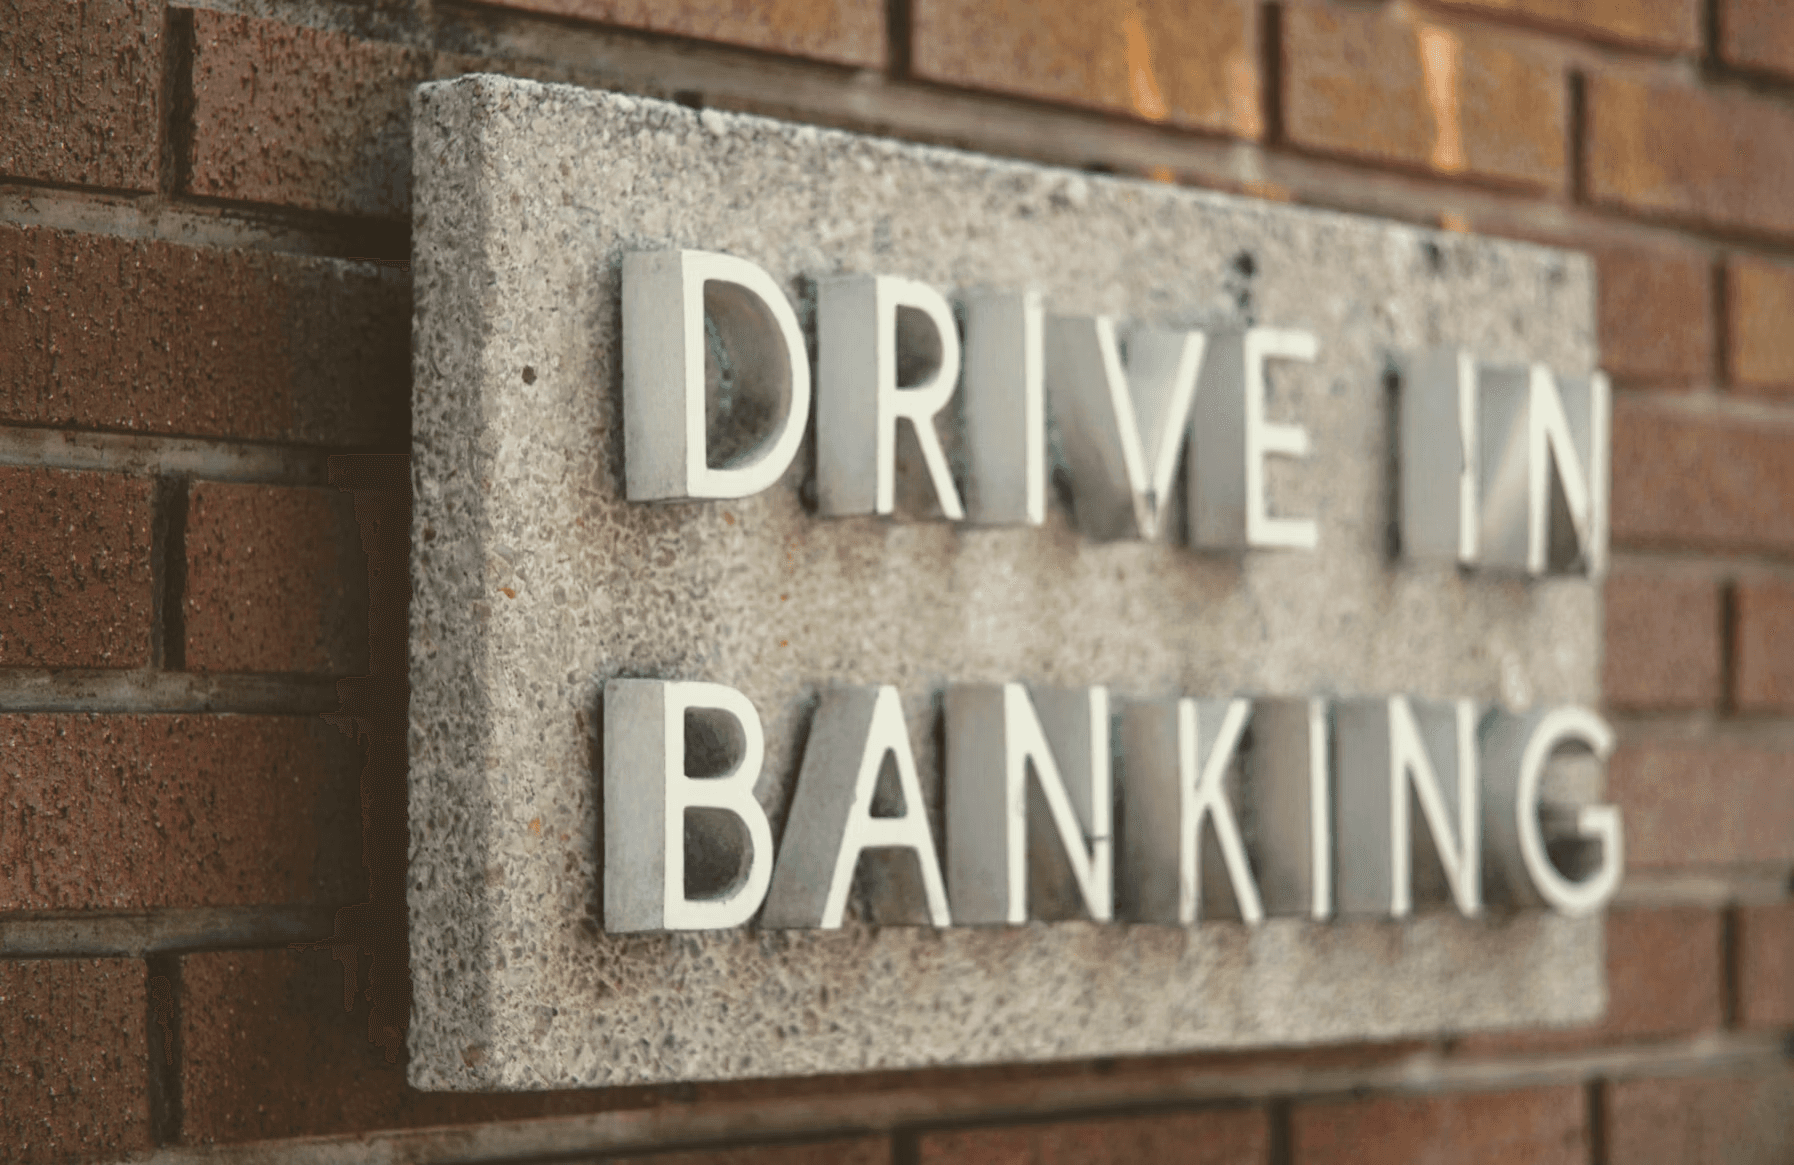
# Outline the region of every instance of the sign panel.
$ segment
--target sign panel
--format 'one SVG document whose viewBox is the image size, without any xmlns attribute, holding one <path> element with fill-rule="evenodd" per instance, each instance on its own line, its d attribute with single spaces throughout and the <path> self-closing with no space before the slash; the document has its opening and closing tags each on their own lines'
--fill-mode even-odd
<svg viewBox="0 0 1794 1165">
<path fill-rule="evenodd" d="M 1594 361 L 1591 265 L 1572 254 L 513 79 L 476 77 L 421 87 L 416 98 L 411 717 L 411 1080 L 420 1088 L 535 1089 L 1372 1039 L 1590 1021 L 1603 1007 L 1600 917 L 1623 860 L 1621 823 L 1599 794 L 1611 732 L 1594 712 L 1607 485 L 1607 389 Z"/>
</svg>

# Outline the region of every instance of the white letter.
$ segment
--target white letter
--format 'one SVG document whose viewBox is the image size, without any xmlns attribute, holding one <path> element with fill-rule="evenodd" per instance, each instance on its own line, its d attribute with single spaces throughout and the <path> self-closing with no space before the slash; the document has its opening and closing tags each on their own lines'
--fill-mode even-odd
<svg viewBox="0 0 1794 1165">
<path fill-rule="evenodd" d="M 808 424 L 811 389 L 807 350 L 790 302 L 771 276 L 752 262 L 726 255 L 689 250 L 630 253 L 623 261 L 623 330 L 626 493 L 632 501 L 742 498 L 761 491 L 776 482 L 793 460 Z M 707 440 L 706 315 L 726 341 L 736 377 L 736 391 L 768 402 L 776 400 L 783 414 L 778 430 L 729 466 L 711 467 Z"/>
<path fill-rule="evenodd" d="M 1478 438 L 1477 431 L 1478 367 L 1467 351 L 1436 348 L 1402 363 L 1400 391 L 1400 453 L 1401 552 L 1410 559 L 1474 563 L 1477 554 Z"/>
<path fill-rule="evenodd" d="M 1321 921 L 1332 916 L 1332 827 L 1329 713 L 1325 699 L 1263 699 L 1252 702 L 1253 744 L 1245 758 L 1246 780 L 1256 817 L 1261 895 L 1266 912 L 1276 916 L 1308 916 Z"/>
<path fill-rule="evenodd" d="M 1556 567 L 1548 551 L 1556 533 L 1551 528 L 1551 472 L 1554 467 L 1571 522 L 1574 553 L 1566 557 L 1591 578 L 1606 573 L 1611 403 L 1607 379 L 1600 371 L 1587 378 L 1559 380 L 1544 365 L 1534 364 L 1530 372 L 1528 572 L 1538 576 Z"/>
<path fill-rule="evenodd" d="M 992 525 L 1039 525 L 1044 522 L 1046 481 L 1043 381 L 1043 313 L 1038 292 L 1019 294 L 976 293 L 965 297 L 966 327 L 963 409 L 969 473 L 967 507 L 971 522 Z"/>
<path fill-rule="evenodd" d="M 1274 547 L 1314 550 L 1318 537 L 1313 519 L 1270 516 L 1267 509 L 1264 460 L 1269 454 L 1305 458 L 1311 449 L 1307 432 L 1303 427 L 1267 421 L 1265 361 L 1272 358 L 1313 362 L 1319 346 L 1311 333 L 1283 329 L 1253 328 L 1210 335 L 1208 357 L 1204 362 L 1193 430 L 1194 462 L 1188 475 L 1192 542 L 1199 547 L 1231 550 Z"/>
<path fill-rule="evenodd" d="M 1251 925 L 1263 921 L 1263 908 L 1224 783 L 1252 708 L 1247 700 L 1178 700 L 1130 706 L 1124 716 L 1124 810 L 1126 817 L 1124 865 L 1132 899 L 1131 916 L 1140 920 L 1190 924 L 1197 920 L 1202 899 L 1202 824 L 1208 818 L 1218 840 L 1240 918 Z"/>
<path fill-rule="evenodd" d="M 1455 557 L 1462 563 L 1534 574 L 1579 573 L 1595 579 L 1605 573 L 1608 549 L 1611 395 L 1607 379 L 1600 371 L 1583 378 L 1557 378 L 1545 365 L 1500 365 L 1475 361 L 1464 352 L 1437 350 L 1407 363 L 1403 373 L 1401 442 L 1403 554 L 1416 559 Z M 1553 492 L 1561 492 L 1570 528 L 1553 529 Z"/>
<path fill-rule="evenodd" d="M 1054 317 L 1048 332 L 1047 386 L 1071 475 L 1075 523 L 1083 534 L 1096 539 L 1157 539 L 1161 518 L 1186 441 L 1188 422 L 1206 342 L 1201 332 L 1138 331 L 1130 338 L 1127 367 L 1123 368 L 1114 321 L 1108 317 Z"/>
<path fill-rule="evenodd" d="M 1510 891 L 1523 904 L 1546 904 L 1565 914 L 1590 913 L 1603 907 L 1617 890 L 1624 864 L 1621 822 L 1618 808 L 1608 805 L 1585 805 L 1565 810 L 1546 805 L 1543 815 L 1551 820 L 1555 834 L 1601 843 L 1599 864 L 1589 878 L 1575 882 L 1560 873 L 1547 851 L 1541 816 L 1542 784 L 1547 763 L 1560 746 L 1572 742 L 1584 745 L 1603 763 L 1614 749 L 1614 733 L 1598 715 L 1586 709 L 1571 707 L 1520 717 L 1501 715 L 1489 735 L 1487 760 L 1490 776 L 1487 794 L 1491 853 Z"/>
<path fill-rule="evenodd" d="M 1109 720 L 1106 688 L 1037 693 L 1033 702 L 1021 684 L 951 686 L 946 701 L 947 762 L 946 769 L 948 889 L 954 918 L 963 923 L 1023 923 L 1029 915 L 1027 776 L 1031 765 L 1088 917 L 1099 922 L 1112 918 L 1112 881 Z"/>
<path fill-rule="evenodd" d="M 774 871 L 762 923 L 763 927 L 840 928 L 859 855 L 868 848 L 910 849 L 916 856 L 929 919 L 939 928 L 950 924 L 946 895 L 896 688 L 887 686 L 842 689 L 824 695 L 806 744 L 802 769 Z M 892 756 L 904 810 L 897 816 L 874 816 L 871 810 L 885 756 Z"/>
<path fill-rule="evenodd" d="M 773 844 L 768 821 L 753 792 L 764 758 L 763 728 L 754 707 L 740 691 L 718 684 L 618 678 L 606 685 L 603 700 L 604 731 L 605 925 L 612 932 L 721 929 L 744 924 L 759 907 L 767 891 L 773 863 Z M 735 818 L 745 827 L 750 845 L 731 884 L 714 897 L 687 898 L 685 839 L 688 810 L 713 811 Z M 688 710 L 722 714 L 709 718 L 717 737 L 740 734 L 740 757 L 725 775 L 694 777 L 687 772 L 686 717 Z"/>
<path fill-rule="evenodd" d="M 1342 913 L 1405 916 L 1412 912 L 1413 862 L 1409 788 L 1420 806 L 1434 848 L 1460 913 L 1475 917 L 1481 910 L 1478 754 L 1476 748 L 1477 710 L 1473 701 L 1456 701 L 1454 707 L 1394 696 L 1386 699 L 1351 699 L 1337 704 L 1339 846 L 1339 907 Z M 1436 756 L 1447 760 L 1435 768 Z"/>
<path fill-rule="evenodd" d="M 961 521 L 965 515 L 933 422 L 957 388 L 961 361 L 959 337 L 950 305 L 936 290 L 918 282 L 890 276 L 856 276 L 820 282 L 818 309 L 820 388 L 817 421 L 817 475 L 819 511 L 824 515 L 889 514 L 894 510 L 896 427 L 898 419 L 910 421 L 945 518 Z M 897 321 L 900 307 L 914 309 L 929 319 L 939 344 L 940 364 L 930 381 L 907 389 L 898 385 Z"/>
</svg>

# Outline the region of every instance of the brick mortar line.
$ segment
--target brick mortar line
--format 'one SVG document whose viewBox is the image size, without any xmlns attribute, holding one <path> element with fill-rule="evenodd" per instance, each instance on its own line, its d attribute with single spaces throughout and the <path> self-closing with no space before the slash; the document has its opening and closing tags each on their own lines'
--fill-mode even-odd
<svg viewBox="0 0 1794 1165">
<path fill-rule="evenodd" d="M 1441 6 L 1431 0 L 1407 0 L 1408 9 L 1418 16 L 1450 26 L 1493 32 L 1514 40 L 1532 44 L 1549 43 L 1568 51 L 1615 54 L 1622 63 L 1653 64 L 1665 66 L 1699 63 L 1705 46 L 1678 48 L 1649 44 L 1615 33 L 1603 33 L 1598 29 L 1526 15 L 1518 12 L 1488 11 Z M 1324 6 L 1329 0 L 1320 0 L 1312 6 Z M 1295 0 L 1309 5 L 1313 0 Z"/>
<path fill-rule="evenodd" d="M 1740 679 L 1740 637 L 1741 627 L 1738 579 L 1727 577 L 1718 582 L 1719 612 L 1717 635 L 1719 686 L 1716 703 L 1719 714 L 1726 717 L 1738 716 Z"/>
<path fill-rule="evenodd" d="M 1782 400 L 1767 396 L 1758 396 L 1736 390 L 1629 389 L 1622 386 L 1615 393 L 1617 404 L 1661 414 L 1670 414 L 1700 419 L 1741 422 L 1794 431 L 1794 395 Z"/>
<path fill-rule="evenodd" d="M 373 37 L 415 49 L 431 49 L 431 22 L 427 13 L 372 11 L 368 5 L 349 2 L 330 3 L 325 0 L 176 0 L 170 8 L 205 11 L 274 21 L 292 26 L 320 31 L 334 31 Z"/>
<path fill-rule="evenodd" d="M 0 180 L 0 224 L 14 227 L 64 230 L 130 240 L 163 242 L 182 246 L 271 253 L 347 262 L 370 251 L 392 249 L 373 236 L 407 224 L 402 221 L 331 214 L 266 204 L 244 204 L 179 195 L 148 194 L 124 196 L 68 184 L 23 185 L 15 179 Z"/>
<path fill-rule="evenodd" d="M 1753 573 L 1759 570 L 1779 575 L 1794 566 L 1794 545 L 1784 550 L 1753 550 L 1735 539 L 1716 545 L 1703 545 L 1697 541 L 1690 541 L 1687 535 L 1629 538 L 1614 545 L 1612 549 L 1643 561 L 1649 559 L 1662 562 L 1703 560 L 1711 562 L 1717 571 L 1723 563 L 1750 564 Z"/>
<path fill-rule="evenodd" d="M 1726 579 L 1742 574 L 1754 579 L 1768 577 L 1794 582 L 1794 558 L 1780 558 L 1759 552 L 1712 550 L 1666 547 L 1627 547 L 1614 547 L 1610 561 L 1617 570 L 1643 569 L 1660 570 L 1686 578 L 1699 577 Z"/>
<path fill-rule="evenodd" d="M 1765 905 L 1794 900 L 1794 888 L 1790 884 L 1790 873 L 1794 866 L 1784 864 L 1723 869 L 1676 869 L 1627 872 L 1614 899 L 1616 906 L 1628 909 L 1692 906 L 1719 908 L 1734 905 Z"/>
<path fill-rule="evenodd" d="M 886 39 L 886 75 L 896 79 L 908 78 L 913 72 L 913 33 L 914 29 L 913 0 L 884 0 Z"/>
<path fill-rule="evenodd" d="M 289 942 L 313 939 L 330 931 L 334 910 L 328 906 L 304 904 L 221 907 L 161 907 L 139 912 L 71 911 L 0 915 L 0 959 L 16 959 L 144 957 L 161 954 L 181 954 L 203 951 L 285 946 Z"/>
<path fill-rule="evenodd" d="M 221 440 L 54 428 L 0 425 L 0 466 L 112 472 L 142 476 L 176 475 L 204 481 L 326 487 L 328 480 L 328 459 L 333 451 L 300 446 L 267 445 Z"/>
<path fill-rule="evenodd" d="M 1098 1078 L 1036 1080 L 971 1087 L 905 1090 L 684 1104 L 557 1118 L 208 1147 L 180 1147 L 117 1158 L 145 1165 L 387 1165 L 515 1160 L 519 1158 L 661 1150 L 709 1144 L 861 1134 L 901 1135 L 968 1122 L 1029 1121 L 1121 1115 L 1186 1106 L 1392 1095 L 1430 1095 L 1586 1084 L 1595 1079 L 1699 1075 L 1784 1066 L 1788 1059 L 1782 1034 L 1719 1033 L 1676 1041 L 1586 1052 L 1477 1061 L 1427 1050 L 1370 1068 L 1241 1070 L 1174 1073 L 1144 1080 L 1127 1074 Z"/>
<path fill-rule="evenodd" d="M 1732 315 L 1734 309 L 1731 273 L 1732 264 L 1722 259 L 1714 259 L 1709 266 L 1709 289 L 1708 320 L 1711 331 L 1710 341 L 1711 347 L 1709 368 L 1712 379 L 1712 385 L 1697 387 L 1698 392 L 1703 387 L 1706 394 L 1716 394 L 1735 387 L 1733 345 L 1736 339 Z"/>
<path fill-rule="evenodd" d="M 310 209 L 281 203 L 259 202 L 247 199 L 198 194 L 188 191 L 161 204 L 169 209 L 197 217 L 208 214 L 223 218 L 234 215 L 249 219 L 264 218 L 272 222 L 301 225 L 292 228 L 333 240 L 332 253 L 315 256 L 343 260 L 370 259 L 378 263 L 409 263 L 410 219 L 408 214 L 391 217 Z M 346 253 L 335 254 L 337 247 Z"/>
<path fill-rule="evenodd" d="M 1756 747 L 1770 750 L 1794 748 L 1794 716 L 1781 715 L 1720 716 L 1714 710 L 1652 713 L 1608 710 L 1605 714 L 1619 733 L 1621 744 L 1648 743 L 1675 743 Z"/>
<path fill-rule="evenodd" d="M 1605 1087 L 1600 1081 L 1590 1081 L 1585 1087 L 1586 1122 L 1590 1165 L 1611 1165 L 1610 1134 L 1611 1121 Z"/>
<path fill-rule="evenodd" d="M 145 960 L 146 986 L 147 1086 L 151 1143 L 158 1146 L 178 1142 L 182 1119 L 182 1070 L 184 1058 L 180 1037 L 184 988 L 181 959 L 176 955 L 152 954 Z"/>
<path fill-rule="evenodd" d="M 1721 1026 L 1732 1030 L 1742 1025 L 1745 1000 L 1744 939 L 1740 905 L 1732 903 L 1719 913 L 1718 962 L 1720 970 Z"/>
<path fill-rule="evenodd" d="M 334 678 L 278 675 L 173 673 L 149 670 L 37 669 L 0 669 L 0 713 L 209 714 L 264 714 L 310 716 L 336 710 L 338 702 Z"/>
<path fill-rule="evenodd" d="M 1721 88 L 1744 92 L 1753 96 L 1778 99 L 1785 101 L 1794 100 L 1794 80 L 1787 75 L 1767 67 L 1726 61 L 1722 57 L 1703 62 L 1700 78 L 1704 86 Z"/>
<path fill-rule="evenodd" d="M 156 474 L 152 479 L 153 496 L 152 571 L 153 584 L 150 665 L 153 670 L 186 670 L 186 604 L 188 577 L 187 542 L 192 479 L 183 475 Z"/>
</svg>

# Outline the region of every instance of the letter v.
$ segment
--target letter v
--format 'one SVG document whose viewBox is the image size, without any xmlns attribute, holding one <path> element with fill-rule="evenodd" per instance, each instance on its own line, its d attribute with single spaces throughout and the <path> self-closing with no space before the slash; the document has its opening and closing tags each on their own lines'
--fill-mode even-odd
<svg viewBox="0 0 1794 1165">
<path fill-rule="evenodd" d="M 1046 388 L 1070 471 L 1075 523 L 1085 535 L 1104 540 L 1135 538 L 1154 541 L 1162 535 L 1163 515 L 1183 449 L 1207 338 L 1200 332 L 1141 329 L 1130 337 L 1125 369 L 1112 317 L 1053 317 L 1047 330 Z"/>
</svg>

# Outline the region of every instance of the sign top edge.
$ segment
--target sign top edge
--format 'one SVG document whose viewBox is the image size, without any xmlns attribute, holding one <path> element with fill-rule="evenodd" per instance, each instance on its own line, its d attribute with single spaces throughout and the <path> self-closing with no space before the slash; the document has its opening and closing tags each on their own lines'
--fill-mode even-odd
<svg viewBox="0 0 1794 1165">
<path fill-rule="evenodd" d="M 579 104 L 619 120 L 662 125 L 681 125 L 723 140 L 731 136 L 776 135 L 805 148 L 856 147 L 909 156 L 930 163 L 1047 180 L 1078 180 L 1094 188 L 1228 209 L 1277 207 L 1280 212 L 1359 227 L 1370 226 L 1453 247 L 1471 243 L 1587 265 L 1592 273 L 1592 261 L 1585 251 L 1506 237 L 1430 227 L 1400 219 L 1298 203 L 1259 198 L 1134 177 L 1098 173 L 1016 157 L 712 108 L 698 109 L 664 99 L 564 83 L 551 83 L 492 73 L 469 73 L 453 78 L 422 83 L 415 88 L 420 99 L 451 95 L 487 104 L 509 96 L 544 95 Z M 421 100 L 413 104 L 414 118 L 422 113 Z"/>
</svg>

